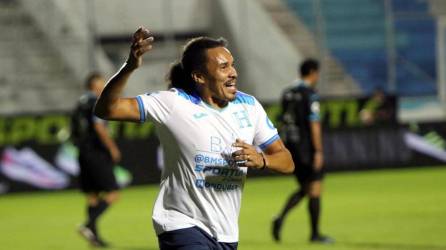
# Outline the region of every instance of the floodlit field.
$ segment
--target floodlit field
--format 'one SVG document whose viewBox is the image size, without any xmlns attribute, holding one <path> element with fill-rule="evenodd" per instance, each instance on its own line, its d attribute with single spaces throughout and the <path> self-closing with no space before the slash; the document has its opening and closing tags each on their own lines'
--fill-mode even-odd
<svg viewBox="0 0 446 250">
<path fill-rule="evenodd" d="M 446 167 L 373 171 L 350 173 L 336 173 L 327 176 L 325 184 L 325 195 L 323 201 L 322 231 L 336 239 L 337 243 L 330 246 L 318 246 L 308 244 L 309 224 L 305 202 L 289 215 L 283 229 L 283 241 L 280 245 L 273 242 L 270 233 L 271 218 L 282 206 L 289 193 L 296 188 L 293 177 L 281 177 L 248 179 L 245 189 L 240 221 L 240 250 L 303 249 L 323 249 L 344 250 L 357 249 L 428 250 L 446 249 Z M 82 222 L 84 209 L 84 200 L 82 195 L 74 190 L 50 193 L 31 193 L 0 196 L 0 249 L 9 250 L 40 250 L 61 249 L 74 250 L 91 249 L 88 245 L 75 231 L 77 225 Z M 152 227 L 150 215 L 158 186 L 141 186 L 123 190 L 120 202 L 105 214 L 100 225 L 104 238 L 114 245 L 111 249 L 133 250 L 157 249 L 157 242 Z"/>
</svg>

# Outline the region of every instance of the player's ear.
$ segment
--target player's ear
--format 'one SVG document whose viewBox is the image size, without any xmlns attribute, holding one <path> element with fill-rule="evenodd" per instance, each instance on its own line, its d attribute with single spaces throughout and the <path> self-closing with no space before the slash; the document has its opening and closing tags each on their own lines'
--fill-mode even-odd
<svg viewBox="0 0 446 250">
<path fill-rule="evenodd" d="M 192 79 L 197 83 L 200 84 L 204 84 L 205 82 L 205 78 L 204 74 L 200 73 L 202 72 L 197 71 L 193 71 L 191 74 Z"/>
</svg>

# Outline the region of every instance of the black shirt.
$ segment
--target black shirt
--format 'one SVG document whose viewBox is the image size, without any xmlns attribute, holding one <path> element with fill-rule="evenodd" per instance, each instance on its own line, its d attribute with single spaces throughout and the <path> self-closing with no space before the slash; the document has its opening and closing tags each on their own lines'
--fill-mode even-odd
<svg viewBox="0 0 446 250">
<path fill-rule="evenodd" d="M 281 103 L 282 107 L 281 122 L 281 130 L 280 128 L 281 137 L 291 152 L 299 152 L 303 154 L 310 154 L 314 152 L 314 148 L 311 137 L 311 122 L 316 122 L 320 121 L 320 108 L 319 97 L 315 90 L 301 80 L 296 82 L 296 85 L 285 90 L 282 95 Z"/>
<path fill-rule="evenodd" d="M 106 123 L 106 121 L 96 117 L 93 113 L 94 106 L 96 102 L 97 98 L 92 92 L 87 92 L 86 94 L 82 95 L 77 103 L 76 107 L 72 114 L 71 119 L 71 136 L 73 141 L 80 150 L 80 151 L 87 150 L 95 150 L 108 151 L 101 141 L 94 127 L 94 123 Z"/>
</svg>

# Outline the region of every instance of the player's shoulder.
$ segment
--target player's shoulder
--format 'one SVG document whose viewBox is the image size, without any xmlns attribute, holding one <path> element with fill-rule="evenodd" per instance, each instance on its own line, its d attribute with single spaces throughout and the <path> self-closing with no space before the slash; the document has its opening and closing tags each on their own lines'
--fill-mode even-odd
<svg viewBox="0 0 446 250">
<path fill-rule="evenodd" d="M 305 90 L 301 88 L 301 85 L 297 84 L 293 84 L 295 85 L 289 86 L 282 91 L 282 100 L 287 101 L 301 101 L 303 96 L 305 95 Z"/>
<path fill-rule="evenodd" d="M 282 92 L 282 95 L 292 94 L 297 92 L 298 90 L 298 86 L 290 86 L 286 87 Z"/>
<path fill-rule="evenodd" d="M 255 105 L 257 101 L 255 97 L 246 93 L 245 93 L 241 91 L 237 91 L 236 94 L 235 99 L 231 102 L 234 104 L 245 104 L 254 106 Z"/>
<path fill-rule="evenodd" d="M 84 93 L 79 97 L 79 101 L 86 102 L 92 99 L 96 99 L 97 98 L 95 94 L 93 93 L 94 92 L 88 91 Z"/>
<path fill-rule="evenodd" d="M 309 86 L 305 84 L 298 84 L 300 85 L 296 86 L 296 92 L 300 93 L 310 99 L 317 99 L 318 97 L 317 91 L 312 87 Z"/>
<path fill-rule="evenodd" d="M 88 93 L 85 93 L 81 96 L 80 97 L 77 103 L 77 106 L 80 107 L 86 108 L 93 107 L 96 102 L 97 98 L 98 97 L 91 92 L 86 92 Z"/>
<path fill-rule="evenodd" d="M 151 92 L 147 92 L 141 95 L 143 97 L 151 97 L 159 99 L 165 99 L 174 98 L 178 96 L 181 96 L 182 94 L 178 89 L 172 88 L 168 90 L 163 90 Z"/>
<path fill-rule="evenodd" d="M 199 104 L 201 101 L 201 99 L 198 93 L 194 92 L 191 93 L 184 90 L 180 88 L 171 88 L 169 91 L 171 94 L 182 99 L 190 102 L 194 104 Z"/>
<path fill-rule="evenodd" d="M 167 90 L 160 90 L 151 92 L 147 92 L 142 95 L 146 96 L 151 96 L 168 95 L 174 95 L 175 92 L 171 89 Z"/>
<path fill-rule="evenodd" d="M 308 88 L 304 83 L 302 80 L 296 80 L 291 84 L 292 85 L 287 87 L 282 91 L 283 95 L 299 93 L 302 93 L 307 92 Z"/>
</svg>

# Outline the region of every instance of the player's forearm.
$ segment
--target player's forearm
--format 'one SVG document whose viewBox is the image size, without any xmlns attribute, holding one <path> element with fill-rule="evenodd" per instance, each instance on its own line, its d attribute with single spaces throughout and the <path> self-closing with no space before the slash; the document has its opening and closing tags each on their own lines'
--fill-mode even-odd
<svg viewBox="0 0 446 250">
<path fill-rule="evenodd" d="M 106 148 L 110 151 L 108 152 L 117 151 L 119 150 L 116 144 L 112 138 L 110 136 L 106 135 L 101 138 L 102 143 L 106 146 Z"/>
<path fill-rule="evenodd" d="M 275 152 L 271 154 L 266 153 L 264 154 L 265 160 L 266 165 L 265 168 L 270 169 L 277 172 L 284 173 L 291 173 L 293 172 L 295 167 L 290 152 L 284 147 L 282 150 Z"/>
<path fill-rule="evenodd" d="M 114 141 L 113 139 L 109 138 L 109 140 L 107 140 L 107 146 L 106 146 L 111 155 L 113 159 L 113 160 L 120 161 L 115 159 L 114 154 L 115 156 L 117 151 L 120 156 L 120 151 L 117 145 Z"/>
<path fill-rule="evenodd" d="M 315 151 L 318 152 L 323 152 L 322 135 L 321 127 L 320 122 L 311 122 L 311 137 L 313 146 Z"/>
<path fill-rule="evenodd" d="M 118 103 L 119 99 L 122 95 L 124 88 L 126 85 L 128 80 L 135 68 L 131 67 L 128 63 L 125 63 L 115 75 L 109 80 L 97 101 L 96 106 L 95 104 L 94 114 L 99 117 L 105 119 L 109 119 L 112 115 L 113 110 L 115 110 Z"/>
<path fill-rule="evenodd" d="M 99 139 L 102 143 L 110 152 L 114 150 L 118 150 L 118 148 L 116 144 L 109 134 L 106 127 L 104 125 L 100 124 L 95 124 L 95 129 L 99 138 Z"/>
</svg>

